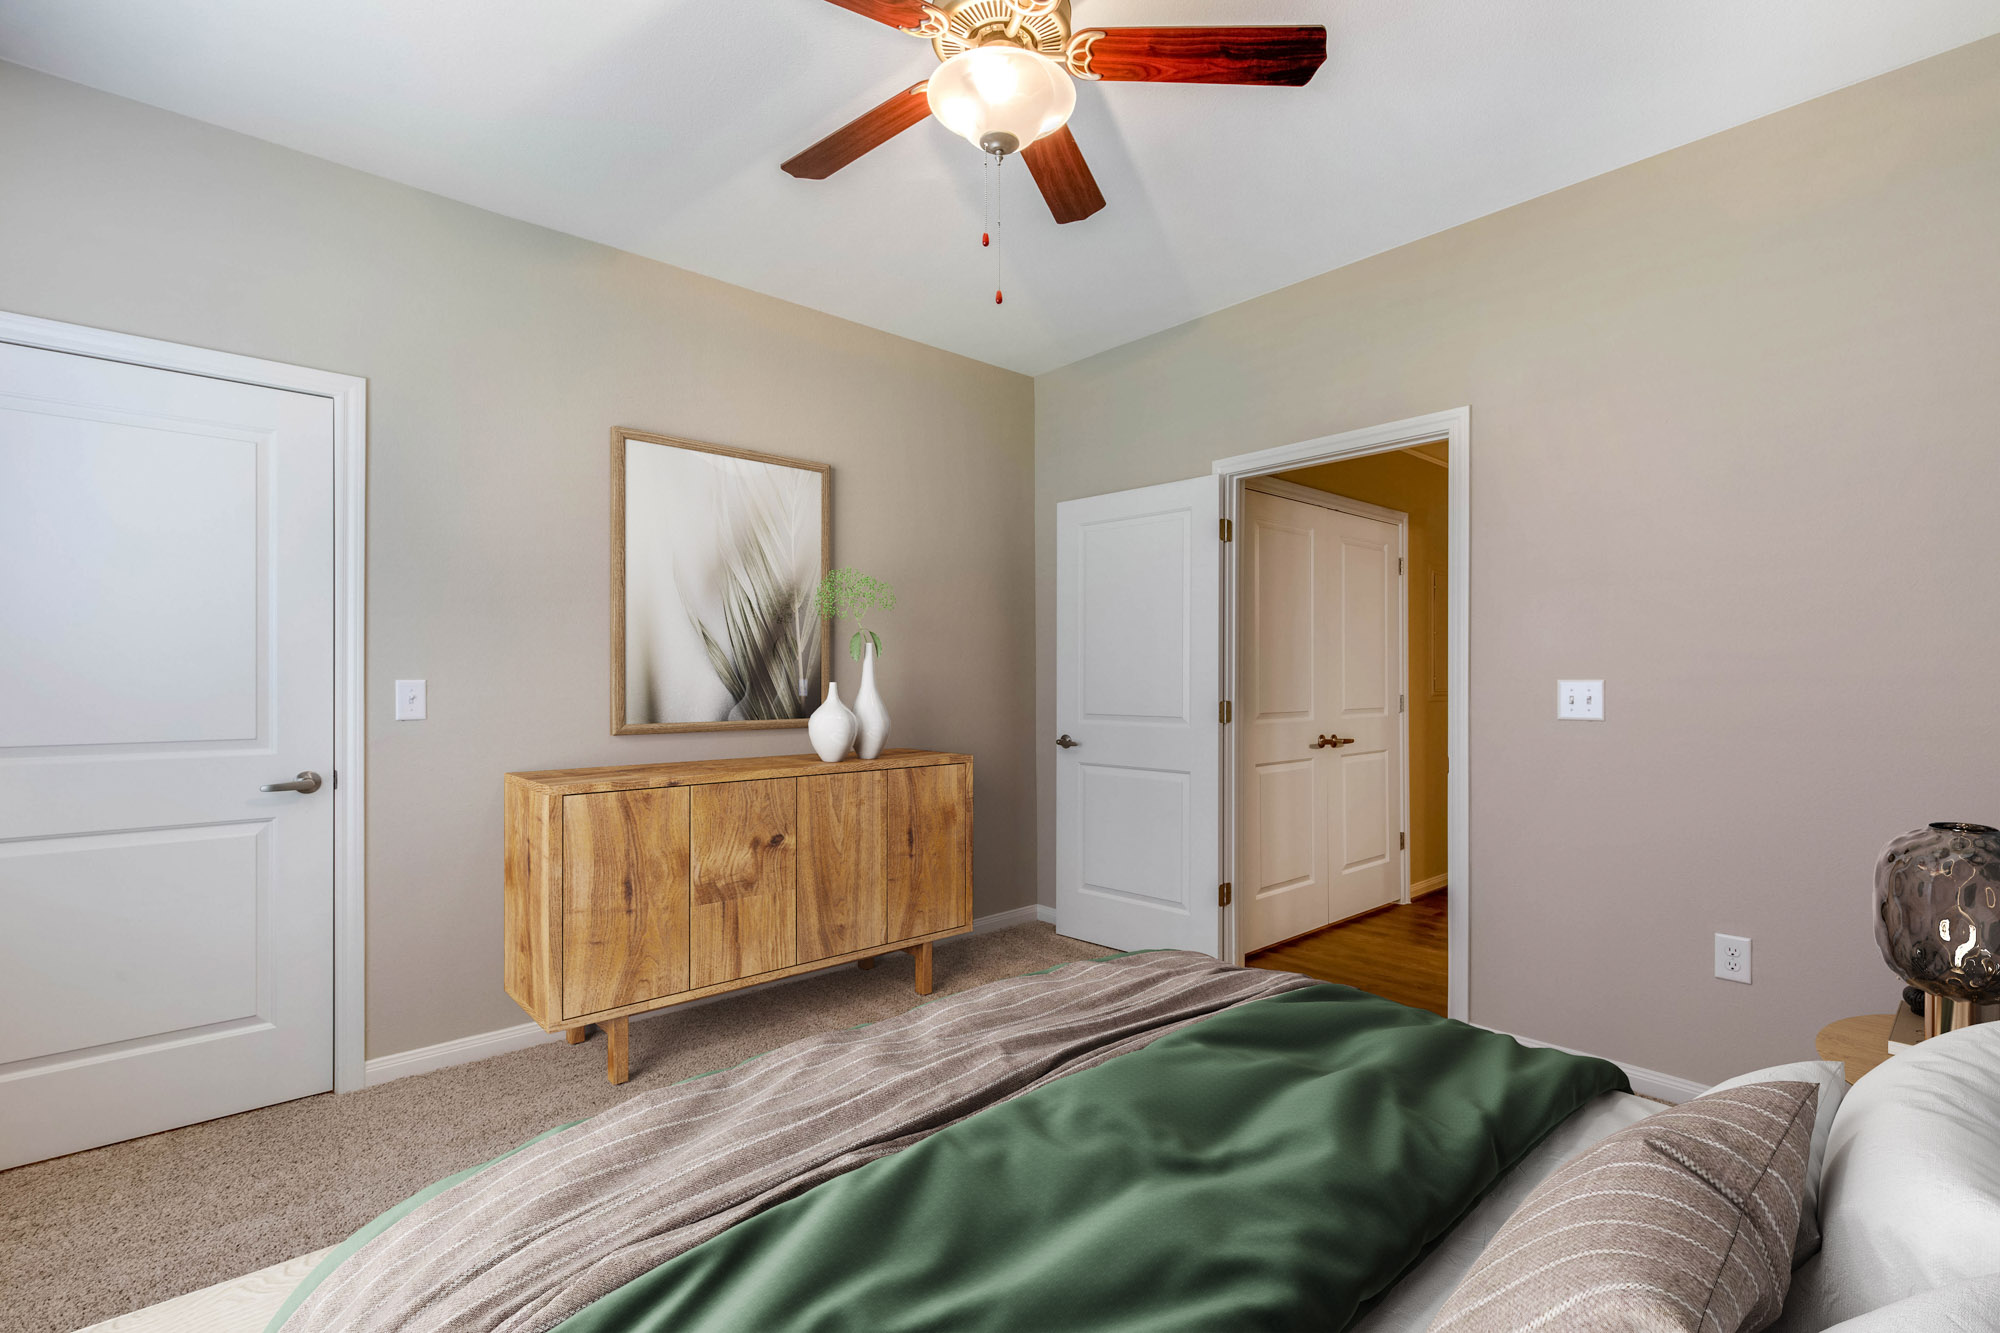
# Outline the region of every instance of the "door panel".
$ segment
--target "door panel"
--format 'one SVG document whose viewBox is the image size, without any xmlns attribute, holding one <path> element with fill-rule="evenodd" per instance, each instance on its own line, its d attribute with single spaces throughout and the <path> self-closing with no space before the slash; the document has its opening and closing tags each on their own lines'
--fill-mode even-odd
<svg viewBox="0 0 2000 1333">
<path fill-rule="evenodd" d="M 0 1025 L 0 1064 L 250 1017 L 258 1011 L 258 914 L 263 887 L 266 826 L 253 823 L 210 828 L 100 834 L 0 844 L 0 883 L 5 883 L 5 929 L 40 942 L 33 956 L 20 959 L 24 988 L 61 992 L 74 1002 L 45 1010 L 37 1023 Z"/>
<path fill-rule="evenodd" d="M 697 988 L 790 966 L 796 961 L 796 868 L 797 778 L 707 784 L 690 789 L 691 903 L 691 985 Z"/>
<path fill-rule="evenodd" d="M 659 788 L 563 797 L 563 1015 L 572 1017 L 670 995 L 689 988 L 689 796 L 687 788 Z"/>
<path fill-rule="evenodd" d="M 1182 722 L 1189 715 L 1187 646 L 1190 595 L 1186 575 L 1191 539 L 1189 515 L 1183 510 L 1115 518 L 1086 526 L 1078 534 L 1082 611 L 1077 634 L 1082 716 L 1092 719 Z"/>
<path fill-rule="evenodd" d="M 32 575 L 0 581 L 0 621 L 12 643 L 34 645 L 15 663 L 0 699 L 0 747 L 249 741 L 258 736 L 258 612 L 259 442 L 179 429 L 164 421 L 138 423 L 50 411 L 46 405 L 0 402 L 0 490 L 17 498 L 8 552 L 33 558 Z M 79 503 L 36 503 L 36 497 L 73 496 Z"/>
<path fill-rule="evenodd" d="M 1400 532 L 1395 524 L 1263 491 L 1245 490 L 1238 641 L 1248 702 L 1239 747 L 1237 872 L 1249 888 L 1238 924 L 1246 952 L 1297 936 L 1396 899 L 1402 890 L 1397 838 L 1402 812 L 1398 666 L 1401 629 Z M 1315 745 L 1321 735 L 1341 738 L 1338 746 Z"/>
<path fill-rule="evenodd" d="M 1251 698 L 1245 711 L 1252 721 L 1309 718 L 1313 714 L 1314 664 L 1313 618 L 1296 614 L 1297 608 L 1311 605 L 1313 597 L 1314 533 L 1309 525 L 1277 522 L 1260 510 L 1246 518 L 1246 545 L 1254 620 L 1261 634 Z"/>
<path fill-rule="evenodd" d="M 0 1001 L 11 1035 L 0 1040 L 0 1168 L 330 1089 L 332 1085 L 333 411 L 326 398 L 0 343 L 0 784 Z M 258 790 L 309 769 L 323 778 L 315 794 Z"/>
<path fill-rule="evenodd" d="M 1389 798 L 1386 788 L 1386 767 L 1384 754 L 1378 753 L 1339 757 L 1341 804 L 1339 813 L 1341 861 L 1336 870 L 1348 872 L 1366 868 L 1380 862 L 1389 850 L 1385 827 Z"/>
<path fill-rule="evenodd" d="M 1181 912 L 1189 909 L 1186 827 L 1190 818 L 1189 783 L 1186 774 L 1140 771 L 1086 763 L 1078 765 L 1082 877 L 1082 886 L 1087 893 L 1168 907 Z"/>
<path fill-rule="evenodd" d="M 1219 884 L 1218 482 L 1207 477 L 1058 504 L 1056 729 L 1076 742 L 1056 757 L 1058 924 L 1063 934 L 1119 948 L 1173 947 L 1214 954 L 1220 943 Z"/>
<path fill-rule="evenodd" d="M 1359 713 L 1384 715 L 1389 696 L 1390 658 L 1387 575 L 1393 556 L 1394 529 L 1385 524 L 1370 524 L 1388 532 L 1364 534 L 1377 539 L 1368 545 L 1345 533 L 1339 545 L 1342 600 L 1340 608 L 1342 633 L 1341 710 L 1344 718 Z"/>
<path fill-rule="evenodd" d="M 888 936 L 885 923 L 885 830 L 881 821 L 881 804 L 889 773 L 879 771 L 798 778 L 799 829 L 807 852 L 798 865 L 797 928 L 797 961 L 804 963 L 884 943 Z"/>
<path fill-rule="evenodd" d="M 966 888 L 969 871 L 968 836 L 964 815 L 969 803 L 964 765 L 943 765 L 886 771 L 883 863 L 886 898 L 885 912 L 889 939 L 905 939 L 969 924 L 969 901 Z"/>
</svg>

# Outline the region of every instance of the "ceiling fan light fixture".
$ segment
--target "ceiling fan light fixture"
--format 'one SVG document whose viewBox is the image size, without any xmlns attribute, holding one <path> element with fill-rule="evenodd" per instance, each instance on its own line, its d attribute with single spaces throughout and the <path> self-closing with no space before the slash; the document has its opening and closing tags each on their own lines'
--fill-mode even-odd
<svg viewBox="0 0 2000 1333">
<path fill-rule="evenodd" d="M 1058 63 L 1041 54 L 1012 44 L 998 43 L 970 49 L 944 62 L 928 81 L 927 98 L 932 114 L 949 129 L 988 153 L 1011 154 L 1064 126 L 1075 108 L 1075 90 L 1071 77 Z"/>
</svg>

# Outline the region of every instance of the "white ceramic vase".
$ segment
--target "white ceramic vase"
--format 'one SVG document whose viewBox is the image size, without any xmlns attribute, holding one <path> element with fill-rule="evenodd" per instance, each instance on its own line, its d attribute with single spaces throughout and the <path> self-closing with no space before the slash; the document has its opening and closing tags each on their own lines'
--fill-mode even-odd
<svg viewBox="0 0 2000 1333">
<path fill-rule="evenodd" d="M 837 682 L 829 682 L 829 690 L 825 699 L 808 720 L 808 735 L 813 749 L 822 760 L 830 763 L 842 760 L 854 744 L 858 729 L 856 715 L 840 700 Z"/>
<path fill-rule="evenodd" d="M 886 741 L 891 720 L 875 684 L 874 671 L 876 656 L 875 645 L 871 639 L 865 642 L 862 679 L 857 695 L 854 713 L 858 726 L 856 748 L 860 758 L 871 760 L 879 756 Z"/>
</svg>

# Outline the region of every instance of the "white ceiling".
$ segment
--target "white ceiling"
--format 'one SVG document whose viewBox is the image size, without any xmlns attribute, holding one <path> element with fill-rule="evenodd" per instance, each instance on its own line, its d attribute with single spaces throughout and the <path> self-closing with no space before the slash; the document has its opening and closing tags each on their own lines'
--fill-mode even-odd
<svg viewBox="0 0 2000 1333">
<path fill-rule="evenodd" d="M 1005 305 L 993 305 L 992 253 L 979 250 L 983 168 L 977 151 L 929 120 L 825 182 L 792 180 L 777 163 L 936 67 L 928 44 L 813 0 L 0 0 L 0 57 L 510 215 L 628 250 L 1015 370 L 1038 373 L 1999 31 L 1997 0 L 1075 0 L 1078 25 L 1323 22 L 1330 30 L 1329 61 L 1306 89 L 1081 83 L 1073 127 L 1109 203 L 1095 218 L 1058 228 L 1017 162 L 1006 168 Z"/>
</svg>

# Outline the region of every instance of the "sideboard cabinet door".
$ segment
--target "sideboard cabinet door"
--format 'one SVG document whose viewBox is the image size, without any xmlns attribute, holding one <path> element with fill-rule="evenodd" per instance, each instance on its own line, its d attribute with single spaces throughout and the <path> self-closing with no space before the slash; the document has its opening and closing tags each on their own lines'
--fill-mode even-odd
<svg viewBox="0 0 2000 1333">
<path fill-rule="evenodd" d="M 563 1015 L 569 1017 L 664 997 L 689 988 L 689 796 L 686 788 L 658 788 L 562 797 L 563 929 Z"/>
<path fill-rule="evenodd" d="M 691 985 L 701 988 L 790 966 L 795 963 L 797 778 L 780 779 L 715 783 L 687 788 L 690 804 L 691 878 Z"/>
<path fill-rule="evenodd" d="M 803 963 L 968 925 L 965 767 L 960 764 L 855 773 L 818 775 L 799 779 L 800 832 L 804 847 L 799 872 L 798 915 L 798 960 Z"/>
<path fill-rule="evenodd" d="M 970 925 L 967 812 L 970 797 L 964 765 L 940 765 L 887 771 L 882 816 L 885 834 L 886 930 L 890 940 L 908 939 Z"/>
</svg>

